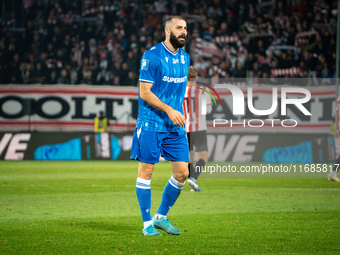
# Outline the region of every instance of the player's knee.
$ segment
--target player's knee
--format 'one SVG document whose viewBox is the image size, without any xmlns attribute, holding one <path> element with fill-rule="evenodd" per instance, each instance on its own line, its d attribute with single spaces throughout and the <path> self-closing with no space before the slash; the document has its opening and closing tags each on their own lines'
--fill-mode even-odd
<svg viewBox="0 0 340 255">
<path fill-rule="evenodd" d="M 181 177 L 180 178 L 182 183 L 184 183 L 184 181 L 188 178 L 189 174 L 189 172 L 187 168 L 186 170 L 181 172 Z"/>
<path fill-rule="evenodd" d="M 187 170 L 183 172 L 183 177 L 184 181 L 189 175 L 189 173 L 188 168 Z"/>
<path fill-rule="evenodd" d="M 187 178 L 189 174 L 188 170 L 184 171 L 174 173 L 173 178 L 174 176 L 174 179 L 181 183 L 184 183 Z"/>
<path fill-rule="evenodd" d="M 138 177 L 143 179 L 150 180 L 153 172 L 154 166 L 153 164 L 148 164 L 140 162 L 139 165 L 138 173 Z"/>
<path fill-rule="evenodd" d="M 152 174 L 153 173 L 149 174 L 151 173 L 141 173 L 137 175 L 139 176 L 137 177 L 147 180 L 151 180 Z"/>
</svg>

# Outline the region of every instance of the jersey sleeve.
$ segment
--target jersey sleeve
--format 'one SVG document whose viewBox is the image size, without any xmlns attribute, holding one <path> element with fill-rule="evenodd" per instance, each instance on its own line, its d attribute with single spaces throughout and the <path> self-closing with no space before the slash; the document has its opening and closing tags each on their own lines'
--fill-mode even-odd
<svg viewBox="0 0 340 255">
<path fill-rule="evenodd" d="M 158 59 L 156 58 L 155 54 L 150 54 L 150 52 L 148 51 L 146 52 L 145 52 L 141 60 L 140 69 L 139 81 L 144 82 L 150 83 L 154 84 L 155 79 L 158 65 L 159 65 Z"/>
</svg>

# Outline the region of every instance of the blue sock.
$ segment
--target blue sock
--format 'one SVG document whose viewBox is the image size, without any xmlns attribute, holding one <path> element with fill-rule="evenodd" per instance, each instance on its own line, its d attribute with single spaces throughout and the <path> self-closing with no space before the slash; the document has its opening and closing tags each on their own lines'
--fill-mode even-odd
<svg viewBox="0 0 340 255">
<path fill-rule="evenodd" d="M 151 191 L 150 186 L 151 180 L 147 180 L 139 178 L 137 178 L 136 189 L 137 198 L 139 203 L 140 208 L 143 220 L 143 222 L 150 221 L 151 221 L 151 215 L 150 211 L 151 207 Z"/>
<path fill-rule="evenodd" d="M 167 215 L 169 210 L 175 203 L 180 194 L 182 189 L 183 189 L 184 183 L 180 183 L 173 178 L 173 176 L 172 175 L 169 181 L 166 185 L 164 189 L 161 203 L 157 211 L 158 214 L 166 216 Z"/>
</svg>

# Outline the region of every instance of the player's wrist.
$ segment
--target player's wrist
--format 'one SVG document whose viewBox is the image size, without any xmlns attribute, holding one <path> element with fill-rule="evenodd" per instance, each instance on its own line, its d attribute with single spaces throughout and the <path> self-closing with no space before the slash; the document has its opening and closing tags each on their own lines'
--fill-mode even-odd
<svg viewBox="0 0 340 255">
<path fill-rule="evenodd" d="M 169 116 L 170 111 L 171 113 L 172 108 L 171 107 L 167 105 L 165 109 L 165 114 L 166 112 Z"/>
</svg>

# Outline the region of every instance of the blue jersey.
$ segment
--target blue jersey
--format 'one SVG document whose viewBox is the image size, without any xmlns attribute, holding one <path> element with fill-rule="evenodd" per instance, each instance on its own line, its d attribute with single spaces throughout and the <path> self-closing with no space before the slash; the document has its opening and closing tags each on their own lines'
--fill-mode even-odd
<svg viewBox="0 0 340 255">
<path fill-rule="evenodd" d="M 139 82 L 153 83 L 151 90 L 161 101 L 183 114 L 183 101 L 185 93 L 190 63 L 190 57 L 181 47 L 176 53 L 172 52 L 163 42 L 152 47 L 145 52 L 141 60 Z M 143 130 L 162 132 L 175 132 L 185 128 L 175 126 L 166 113 L 156 109 L 143 100 L 139 97 L 139 106 L 137 124 L 137 128 L 142 127 Z"/>
</svg>

